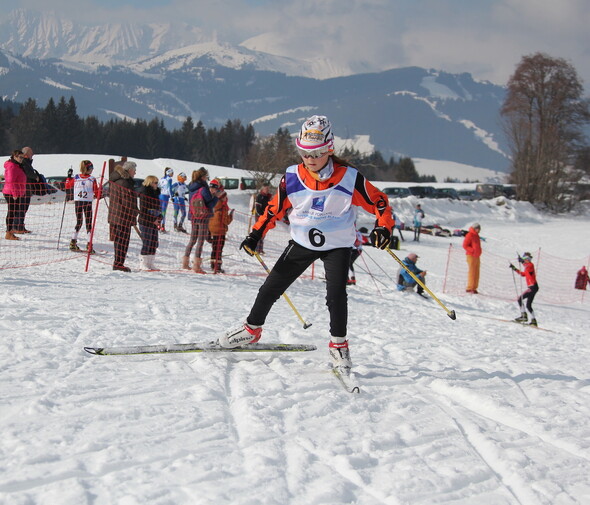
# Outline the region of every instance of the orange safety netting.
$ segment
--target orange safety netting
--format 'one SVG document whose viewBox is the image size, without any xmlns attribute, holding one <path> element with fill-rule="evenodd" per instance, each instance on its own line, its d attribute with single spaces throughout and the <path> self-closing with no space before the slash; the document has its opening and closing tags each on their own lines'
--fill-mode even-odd
<svg viewBox="0 0 590 505">
<path fill-rule="evenodd" d="M 535 300 L 541 302 L 556 304 L 566 304 L 584 301 L 585 290 L 575 289 L 575 282 L 578 270 L 584 265 L 588 265 L 590 258 L 585 258 L 572 260 L 556 257 L 543 252 L 539 249 L 533 256 L 539 290 Z M 509 268 L 510 262 L 517 264 L 514 258 L 508 258 L 485 251 L 481 255 L 480 277 L 478 290 L 481 295 L 506 300 L 515 300 L 527 288 L 523 278 Z M 443 293 L 454 294 L 465 294 L 468 270 L 464 250 L 450 245 L 443 287 Z"/>
<path fill-rule="evenodd" d="M 17 268 L 71 261 L 80 261 L 80 270 L 91 269 L 96 262 L 111 265 L 115 262 L 115 239 L 125 239 L 125 234 L 130 236 L 124 265 L 134 269 L 139 268 L 142 248 L 148 247 L 147 254 L 153 254 L 153 244 L 153 233 L 142 234 L 139 217 L 140 199 L 136 192 L 120 187 L 113 189 L 114 184 L 110 184 L 108 196 L 92 202 L 92 234 L 87 234 L 85 221 L 78 233 L 76 245 L 82 250 L 75 252 L 70 249 L 77 221 L 74 201 L 65 201 L 65 193 L 61 192 L 38 197 L 33 196 L 25 217 L 25 226 L 31 233 L 17 235 L 18 241 L 4 239 L 4 231 L 0 240 L 0 269 Z M 180 271 L 183 257 L 191 236 L 192 226 L 189 214 L 189 201 L 185 202 L 187 215 L 183 225 L 187 233 L 174 230 L 174 205 L 171 200 L 166 207 L 166 233 L 158 230 L 154 261 L 156 268 L 163 271 Z M 257 261 L 237 249 L 248 233 L 255 218 L 249 214 L 235 211 L 226 235 L 222 256 L 222 268 L 229 274 L 267 275 L 265 271 Z M 264 261 L 273 264 L 282 252 L 290 238 L 288 226 L 279 222 L 276 227 L 264 240 Z M 201 254 L 203 268 L 209 273 L 214 243 L 206 241 Z M 3 199 L 0 203 L 0 214 L 4 223 L 7 212 L 7 204 Z M 92 235 L 92 247 L 96 254 L 87 255 L 86 249 Z M 154 198 L 153 207 L 160 208 L 161 201 Z M 192 265 L 194 258 L 194 247 L 190 259 Z M 119 205 L 121 197 L 126 201 L 123 205 Z M 312 267 L 306 275 L 312 275 Z M 231 208 L 231 194 L 228 203 Z M 110 211 L 112 224 L 108 217 Z"/>
</svg>

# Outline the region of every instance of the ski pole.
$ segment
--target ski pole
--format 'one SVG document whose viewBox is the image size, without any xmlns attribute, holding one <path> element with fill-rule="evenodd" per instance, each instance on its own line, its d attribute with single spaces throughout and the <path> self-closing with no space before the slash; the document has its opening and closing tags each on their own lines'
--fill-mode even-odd
<svg viewBox="0 0 590 505">
<path fill-rule="evenodd" d="M 57 244 L 57 249 L 59 249 L 59 245 L 61 237 L 62 230 L 65 213 L 66 204 L 67 202 L 67 193 L 65 193 L 64 198 L 64 204 L 61 221 L 60 227 Z"/>
<path fill-rule="evenodd" d="M 305 321 L 289 298 L 286 293 L 281 294 L 287 302 L 298 318 L 303 324 L 303 328 L 306 329 L 310 327 L 313 324 Z M 255 256 L 267 273 L 270 274 L 270 270 L 263 260 L 258 252 L 254 251 L 249 248 L 245 247 L 246 251 L 251 255 Z"/>
<path fill-rule="evenodd" d="M 361 252 L 361 255 L 360 255 L 364 263 L 367 270 L 367 272 L 373 281 L 380 295 L 382 294 L 380 289 L 377 283 L 376 282 L 375 278 L 371 272 L 367 263 L 365 259 L 364 260 L 364 256 Z"/>
<path fill-rule="evenodd" d="M 436 302 L 446 311 L 448 316 L 453 320 L 457 318 L 454 310 L 449 310 L 434 294 L 413 272 L 409 270 L 405 264 L 393 253 L 389 247 L 386 247 L 385 250 L 399 263 L 401 267 L 405 269 L 410 275 L 423 289 L 427 291 Z"/>
</svg>

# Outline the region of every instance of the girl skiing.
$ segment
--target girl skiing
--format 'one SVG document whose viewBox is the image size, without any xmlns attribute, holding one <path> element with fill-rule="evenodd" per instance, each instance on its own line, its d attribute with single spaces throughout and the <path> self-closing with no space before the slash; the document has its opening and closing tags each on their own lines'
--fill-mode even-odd
<svg viewBox="0 0 590 505">
<path fill-rule="evenodd" d="M 189 191 L 186 182 L 187 178 L 186 173 L 182 172 L 177 175 L 177 181 L 172 185 L 171 189 L 173 197 L 174 219 L 174 230 L 180 232 L 187 233 L 186 229 L 182 226 L 186 217 L 186 212 L 185 195 L 187 195 Z M 177 219 L 180 212 L 180 220 Z"/>
<path fill-rule="evenodd" d="M 159 200 L 160 198 L 162 220 L 159 229 L 163 232 L 161 233 L 166 233 L 165 227 L 165 223 L 166 213 L 168 205 L 170 199 L 173 194 L 172 188 L 173 182 L 172 176 L 174 175 L 174 170 L 168 167 L 165 170 L 164 176 L 160 179 L 159 183 L 160 193 Z"/>
<path fill-rule="evenodd" d="M 522 276 L 525 277 L 527 288 L 520 296 L 517 300 L 521 313 L 521 316 L 515 319 L 516 322 L 525 323 L 527 320 L 527 313 L 523 307 L 524 300 L 526 300 L 526 308 L 531 316 L 530 325 L 537 327 L 537 321 L 532 306 L 534 298 L 539 289 L 536 278 L 535 269 L 532 260 L 532 256 L 530 252 L 525 252 L 522 257 L 518 258 L 519 262 L 523 263 L 523 271 L 520 270 L 511 263 L 510 268 Z"/>
<path fill-rule="evenodd" d="M 89 251 L 89 240 L 92 227 L 92 203 L 95 195 L 98 199 L 100 195 L 96 178 L 92 176 L 93 168 L 92 162 L 88 160 L 83 160 L 80 165 L 80 173 L 66 183 L 66 189 L 73 189 L 73 195 L 76 223 L 69 246 L 70 250 L 79 252 L 81 250 L 77 244 L 78 236 L 80 230 L 84 219 L 87 236 L 86 244 L 86 251 Z M 94 255 L 94 249 L 89 252 Z"/>
<path fill-rule="evenodd" d="M 227 333 L 218 340 L 221 346 L 231 348 L 258 341 L 261 337 L 262 327 L 272 306 L 290 285 L 317 259 L 323 260 L 326 276 L 327 295 L 326 300 L 330 316 L 330 334 L 329 351 L 334 369 L 347 373 L 352 365 L 348 346 L 347 329 L 347 296 L 346 287 L 351 251 L 356 238 L 355 223 L 357 206 L 375 215 L 376 223 L 370 236 L 373 246 L 383 249 L 388 246 L 394 221 L 387 196 L 377 189 L 354 168 L 334 154 L 334 138 L 331 124 L 327 117 L 315 115 L 304 122 L 296 140 L 296 146 L 303 163 L 288 167 L 276 193 L 241 245 L 248 254 L 253 255 L 260 240 L 289 211 L 291 240 L 260 289 L 245 323 Z"/>
</svg>

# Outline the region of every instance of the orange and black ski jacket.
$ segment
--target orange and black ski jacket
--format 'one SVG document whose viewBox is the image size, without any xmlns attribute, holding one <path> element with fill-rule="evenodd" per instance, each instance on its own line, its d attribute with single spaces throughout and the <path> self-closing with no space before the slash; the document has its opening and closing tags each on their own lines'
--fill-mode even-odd
<svg viewBox="0 0 590 505">
<path fill-rule="evenodd" d="M 391 207 L 387 196 L 370 183 L 362 174 L 358 171 L 352 198 L 352 204 L 359 207 L 376 216 L 375 226 L 383 226 L 391 232 L 395 224 Z M 292 206 L 287 195 L 285 177 L 284 175 L 280 182 L 277 193 L 273 196 L 266 208 L 264 213 L 253 226 L 253 230 L 257 230 L 264 237 L 268 231 L 275 227 L 277 220 L 282 220 L 287 212 Z M 305 167 L 301 162 L 298 166 L 298 174 L 306 187 L 313 190 L 324 190 L 336 185 L 341 181 L 347 170 L 346 166 L 334 163 L 334 170 L 332 176 L 324 181 L 317 180 Z"/>
</svg>

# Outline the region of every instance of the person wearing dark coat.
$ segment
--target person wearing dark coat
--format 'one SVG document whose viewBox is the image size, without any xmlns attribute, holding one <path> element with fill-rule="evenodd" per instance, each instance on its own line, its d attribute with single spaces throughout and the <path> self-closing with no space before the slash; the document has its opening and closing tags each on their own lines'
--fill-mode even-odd
<svg viewBox="0 0 590 505">
<path fill-rule="evenodd" d="M 128 161 L 123 163 L 116 165 L 109 177 L 110 184 L 109 197 L 110 202 L 108 216 L 108 221 L 111 227 L 111 233 L 114 243 L 115 257 L 113 265 L 113 270 L 128 272 L 132 271 L 124 265 L 127 254 L 132 227 L 136 226 L 137 222 L 137 216 L 139 212 L 133 178 L 136 172 L 136 163 Z"/>
<path fill-rule="evenodd" d="M 139 191 L 139 199 L 140 207 L 138 221 L 143 243 L 140 255 L 140 270 L 156 271 L 156 268 L 154 263 L 156 251 L 159 245 L 158 229 L 162 221 L 160 194 L 159 181 L 156 176 L 150 175 L 145 178 Z"/>
</svg>

